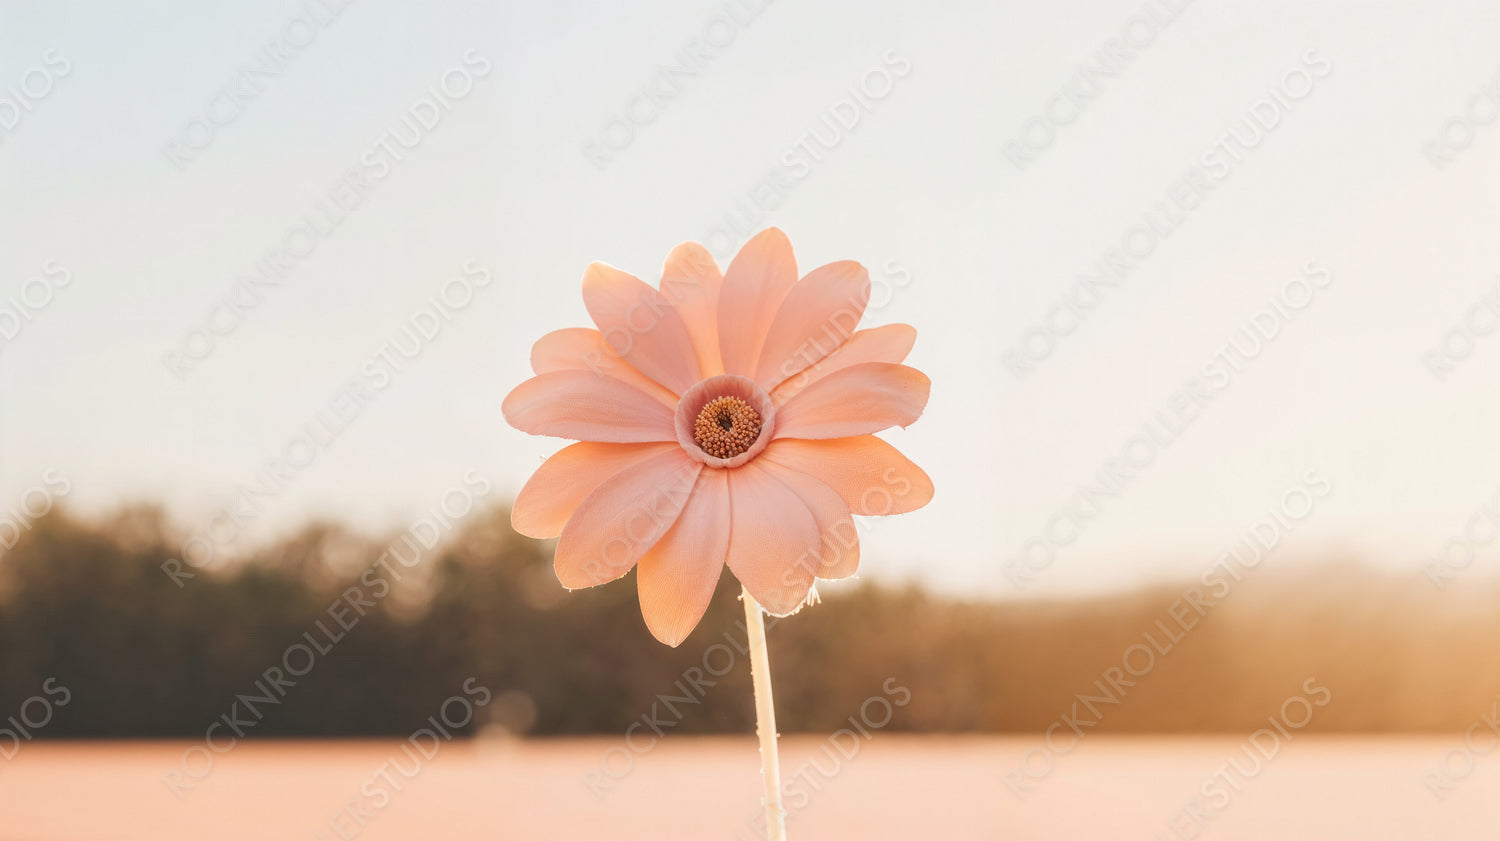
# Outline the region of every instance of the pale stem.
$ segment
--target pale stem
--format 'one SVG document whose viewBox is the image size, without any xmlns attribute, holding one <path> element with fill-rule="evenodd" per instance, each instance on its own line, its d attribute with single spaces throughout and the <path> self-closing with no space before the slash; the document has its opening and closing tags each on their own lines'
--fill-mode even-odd
<svg viewBox="0 0 1500 841">
<path fill-rule="evenodd" d="M 785 841 L 785 811 L 782 805 L 776 725 L 766 637 L 761 607 L 746 589 L 741 596 L 745 609 L 748 640 L 764 786 L 768 841 Z"/>
</svg>

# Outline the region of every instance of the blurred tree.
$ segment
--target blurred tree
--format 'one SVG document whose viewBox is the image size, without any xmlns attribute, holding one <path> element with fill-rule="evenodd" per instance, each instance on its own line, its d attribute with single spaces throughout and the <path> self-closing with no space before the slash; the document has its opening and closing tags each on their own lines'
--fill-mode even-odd
<svg viewBox="0 0 1500 841">
<path fill-rule="evenodd" d="M 503 508 L 475 515 L 447 544 L 412 566 L 384 598 L 366 574 L 390 545 L 317 523 L 225 570 L 203 572 L 179 590 L 160 569 L 176 552 L 161 510 L 136 506 L 93 524 L 54 511 L 0 559 L 0 719 L 12 714 L 52 676 L 74 693 L 42 736 L 197 737 L 232 710 L 238 695 L 261 696 L 267 669 L 285 667 L 292 646 L 326 648 L 275 704 L 262 703 L 250 736 L 407 735 L 472 675 L 508 703 L 485 711 L 534 734 L 619 733 L 646 715 L 679 733 L 745 732 L 754 728 L 737 583 L 726 573 L 703 622 L 678 649 L 663 648 L 644 628 L 631 579 L 581 592 L 564 592 L 551 571 L 550 546 L 516 535 Z M 1500 693 L 1500 617 L 1490 608 L 1497 586 L 1476 577 L 1461 595 L 1343 562 L 1295 575 L 1260 570 L 1167 649 L 1104 716 L 1098 731 L 1253 730 L 1311 675 L 1333 690 L 1335 702 L 1313 719 L 1312 730 L 1462 729 Z M 784 731 L 832 732 L 893 680 L 912 694 L 887 726 L 910 731 L 1040 731 L 1071 710 L 1079 695 L 1100 695 L 1102 678 L 1150 633 L 1158 646 L 1181 587 L 1084 600 L 993 603 L 939 598 L 916 587 L 836 586 L 822 604 L 774 624 L 770 632 L 780 720 Z M 376 603 L 359 616 L 348 609 L 350 594 Z M 358 622 L 344 631 L 334 615 Z"/>
</svg>

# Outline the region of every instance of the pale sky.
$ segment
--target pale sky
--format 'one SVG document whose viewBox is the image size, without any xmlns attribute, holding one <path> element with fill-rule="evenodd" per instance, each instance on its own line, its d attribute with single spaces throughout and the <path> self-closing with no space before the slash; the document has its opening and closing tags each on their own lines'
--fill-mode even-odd
<svg viewBox="0 0 1500 841">
<path fill-rule="evenodd" d="M 92 514 L 131 500 L 162 500 L 187 534 L 227 503 L 466 265 L 486 268 L 492 279 L 273 502 L 244 546 L 323 514 L 372 530 L 401 527 L 474 469 L 507 497 L 561 441 L 528 437 L 503 424 L 500 400 L 528 374 L 529 345 L 546 330 L 589 324 L 578 291 L 584 267 L 600 259 L 654 282 L 671 246 L 730 226 L 737 247 L 745 208 L 775 203 L 753 227 L 775 224 L 789 233 L 803 271 L 840 258 L 907 272 L 869 323 L 910 322 L 920 333 L 910 361 L 933 379 L 932 402 L 917 425 L 884 435 L 931 473 L 938 493 L 927 509 L 873 526 L 865 538 L 863 575 L 1014 596 L 1001 567 L 1172 401 L 1175 393 L 1312 260 L 1332 281 L 1035 579 L 1027 594 L 1126 586 L 1203 569 L 1313 470 L 1333 488 L 1280 549 L 1286 564 L 1346 547 L 1414 572 L 1500 487 L 1500 330 L 1481 337 L 1442 381 L 1420 362 L 1500 282 L 1500 121 L 1493 118 L 1500 63 L 1500 8 L 1493 3 L 1235 2 L 1153 3 L 605 2 L 404 4 L 386 0 L 311 0 L 315 23 L 296 23 L 302 2 L 0 4 L 0 515 L 53 469 L 70 479 L 69 505 Z M 1270 129 L 1023 380 L 1002 361 L 1149 211 L 1181 194 L 1184 175 L 1276 89 L 1293 95 Z M 417 147 L 386 163 L 366 196 L 183 377 L 162 362 L 255 265 L 305 218 L 353 195 L 339 185 L 432 88 L 463 85 Z M 1022 169 L 1003 151 L 1113 38 L 1141 42 L 1078 108 Z M 617 124 L 607 165 L 584 154 L 629 107 L 642 123 L 627 144 Z M 701 67 L 669 98 L 656 74 L 697 51 Z M 52 299 L 15 329 L 3 311 L 26 290 Z M 1440 169 L 1422 151 L 1468 109 L 1477 124 L 1450 126 L 1451 158 Z M 217 128 L 210 142 L 187 128 L 228 87 Z M 860 120 L 835 136 L 824 120 L 843 109 Z M 272 61 L 256 92 L 235 79 Z M 165 146 L 202 145 L 174 164 Z M 833 148 L 805 145 L 815 129 Z M 1500 541 L 1479 557 L 1500 562 Z"/>
</svg>

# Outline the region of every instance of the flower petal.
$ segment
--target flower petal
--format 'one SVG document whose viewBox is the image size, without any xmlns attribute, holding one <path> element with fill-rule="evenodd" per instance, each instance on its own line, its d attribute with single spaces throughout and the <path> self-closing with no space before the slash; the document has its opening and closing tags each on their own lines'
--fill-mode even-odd
<svg viewBox="0 0 1500 841">
<path fill-rule="evenodd" d="M 607 349 L 600 332 L 596 328 L 561 328 L 545 334 L 533 344 L 530 361 L 533 372 L 539 374 L 562 370 L 586 370 L 607 360 L 594 358 L 601 348 Z M 617 362 L 620 358 L 610 351 L 608 361 Z"/>
<path fill-rule="evenodd" d="M 639 389 L 675 408 L 677 396 L 663 386 L 642 374 L 626 362 L 606 344 L 600 331 L 590 328 L 565 328 L 545 334 L 533 345 L 531 363 L 534 373 L 540 374 L 563 370 L 587 370 L 622 381 Z"/>
<path fill-rule="evenodd" d="M 695 242 L 685 242 L 675 248 L 667 258 L 659 286 L 661 294 L 674 306 L 685 325 L 695 352 L 701 377 L 705 378 L 724 373 L 719 346 L 717 312 L 723 276 L 712 255 L 701 245 Z"/>
<path fill-rule="evenodd" d="M 815 269 L 790 289 L 770 327 L 760 355 L 755 378 L 767 391 L 826 357 L 849 339 L 862 318 L 870 296 L 870 280 L 866 268 L 854 261 L 839 261 Z"/>
<path fill-rule="evenodd" d="M 765 338 L 784 299 L 797 281 L 796 263 L 790 243 L 784 233 L 773 227 L 759 233 L 743 246 L 726 270 L 718 307 L 717 320 L 720 349 L 725 372 L 753 378 Z"/>
<path fill-rule="evenodd" d="M 857 530 L 848 507 L 839 495 L 828 485 L 815 476 L 785 467 L 766 460 L 761 465 L 796 494 L 810 510 L 817 524 L 820 535 L 820 564 L 816 574 L 820 578 L 835 580 L 849 577 L 857 571 L 860 556 Z"/>
<path fill-rule="evenodd" d="M 688 458 L 679 448 L 671 448 L 609 478 L 585 498 L 560 534 L 553 565 L 562 585 L 570 589 L 594 586 L 622 577 L 673 526 L 687 501 L 703 465 Z"/>
<path fill-rule="evenodd" d="M 810 384 L 777 410 L 775 437 L 810 438 L 818 439 L 847 437 L 876 432 L 894 425 L 907 426 L 920 416 L 929 396 L 930 382 L 921 372 L 907 366 L 880 362 L 866 362 L 836 371 Z"/>
<path fill-rule="evenodd" d="M 744 587 L 763 608 L 774 615 L 786 615 L 796 611 L 807 597 L 821 562 L 817 522 L 804 502 L 788 487 L 754 461 L 728 472 L 731 509 L 730 540 L 726 563 Z"/>
<path fill-rule="evenodd" d="M 512 525 L 520 534 L 539 539 L 558 537 L 568 520 L 586 497 L 609 478 L 669 449 L 680 448 L 673 442 L 629 444 L 581 442 L 566 447 L 548 458 L 529 479 L 516 497 L 511 514 Z"/>
<path fill-rule="evenodd" d="M 902 363 L 910 352 L 916 339 L 916 330 L 909 325 L 897 323 L 856 331 L 846 342 L 816 364 L 781 383 L 771 393 L 773 405 L 779 407 L 808 385 L 835 371 L 865 362 Z"/>
<path fill-rule="evenodd" d="M 783 439 L 772 441 L 762 454 L 762 459 L 816 477 L 837 492 L 853 514 L 873 516 L 907 513 L 922 507 L 930 501 L 934 492 L 933 484 L 925 472 L 888 443 L 872 435 L 825 440 Z"/>
<path fill-rule="evenodd" d="M 512 426 L 527 433 L 583 440 L 623 443 L 676 440 L 673 409 L 642 391 L 615 379 L 581 370 L 564 370 L 543 374 L 521 383 L 503 400 L 502 413 Z"/>
<path fill-rule="evenodd" d="M 631 275 L 606 264 L 595 262 L 587 268 L 583 282 L 583 296 L 586 307 L 601 332 L 607 345 L 643 374 L 678 394 L 701 379 L 692 342 L 681 318 L 660 292 Z"/>
<path fill-rule="evenodd" d="M 674 525 L 639 561 L 637 584 L 639 601 L 646 624 L 656 638 L 674 648 L 683 641 L 700 621 L 717 586 L 728 550 L 731 519 L 727 470 L 704 469 L 699 475 L 690 497 Z"/>
</svg>

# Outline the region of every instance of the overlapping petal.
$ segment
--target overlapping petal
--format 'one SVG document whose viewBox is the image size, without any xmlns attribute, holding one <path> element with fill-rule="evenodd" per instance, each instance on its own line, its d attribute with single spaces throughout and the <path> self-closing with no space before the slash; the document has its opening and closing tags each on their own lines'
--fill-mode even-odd
<svg viewBox="0 0 1500 841">
<path fill-rule="evenodd" d="M 786 438 L 772 441 L 762 454 L 762 459 L 816 477 L 834 490 L 854 515 L 876 516 L 906 513 L 922 507 L 930 501 L 934 492 L 933 484 L 925 472 L 888 443 L 872 435 L 823 440 Z"/>
<path fill-rule="evenodd" d="M 674 442 L 623 444 L 591 442 L 579 442 L 564 448 L 546 460 L 521 489 L 512 508 L 512 526 L 521 534 L 540 539 L 557 537 L 582 501 L 606 480 L 667 451 L 680 450 L 680 446 Z"/>
<path fill-rule="evenodd" d="M 593 263 L 586 270 L 583 282 L 583 296 L 586 307 L 600 330 L 606 344 L 638 371 L 669 389 L 679 395 L 701 378 L 695 351 L 686 326 L 677 312 L 659 291 L 627 273 L 603 263 Z"/>
<path fill-rule="evenodd" d="M 916 329 L 907 324 L 891 324 L 857 331 L 845 342 L 825 358 L 778 385 L 771 393 L 773 404 L 779 407 L 811 383 L 835 371 L 866 362 L 902 363 L 915 345 Z"/>
<path fill-rule="evenodd" d="M 688 458 L 678 447 L 653 456 L 603 482 L 582 501 L 560 535 L 553 565 L 561 583 L 570 590 L 593 586 L 622 577 L 673 526 L 688 501 L 702 465 Z"/>
<path fill-rule="evenodd" d="M 725 373 L 754 378 L 761 351 L 766 337 L 783 301 L 797 281 L 797 268 L 790 243 L 779 229 L 769 228 L 755 236 L 743 246 L 726 270 L 720 295 L 717 317 L 720 350 Z"/>
<path fill-rule="evenodd" d="M 767 333 L 754 377 L 768 391 L 834 352 L 850 338 L 862 318 L 870 296 L 870 282 L 867 270 L 855 261 L 839 261 L 815 269 L 793 286 L 783 301 Z"/>
<path fill-rule="evenodd" d="M 512 426 L 528 433 L 581 440 L 626 443 L 676 440 L 674 410 L 648 394 L 621 381 L 582 370 L 562 370 L 542 374 L 518 385 L 503 401 L 502 412 Z"/>
<path fill-rule="evenodd" d="M 763 467 L 753 461 L 728 472 L 731 510 L 730 539 L 726 563 L 744 587 L 761 606 L 774 615 L 787 615 L 798 609 L 808 595 L 821 563 L 820 536 L 817 521 L 800 497 Z"/>
<path fill-rule="evenodd" d="M 720 352 L 718 330 L 718 307 L 723 276 L 714 258 L 704 247 L 694 242 L 687 242 L 676 247 L 666 260 L 659 289 L 663 297 L 675 307 L 688 332 L 702 376 L 706 378 L 724 373 Z"/>
<path fill-rule="evenodd" d="M 924 409 L 929 396 L 930 382 L 921 372 L 907 366 L 880 362 L 866 362 L 833 372 L 810 384 L 777 410 L 776 437 L 811 438 L 819 439 L 848 437 L 877 432 L 895 425 L 905 426 L 915 421 Z"/>
<path fill-rule="evenodd" d="M 638 371 L 625 361 L 606 344 L 600 331 L 590 328 L 564 328 L 546 334 L 534 344 L 531 357 L 532 370 L 538 375 L 563 370 L 586 370 L 622 381 L 656 398 L 666 405 L 675 407 L 677 397 L 671 391 Z"/>
<path fill-rule="evenodd" d="M 698 623 L 712 598 L 725 563 L 730 539 L 731 515 L 727 470 L 705 469 L 700 472 L 690 497 L 674 525 L 638 562 L 638 597 L 646 624 L 657 639 L 674 647 L 681 643 Z"/>
<path fill-rule="evenodd" d="M 859 564 L 859 544 L 857 531 L 848 507 L 839 495 L 828 485 L 813 475 L 788 468 L 771 461 L 765 461 L 761 466 L 793 491 L 808 508 L 818 526 L 820 536 L 818 578 L 839 580 L 854 574 Z"/>
</svg>

